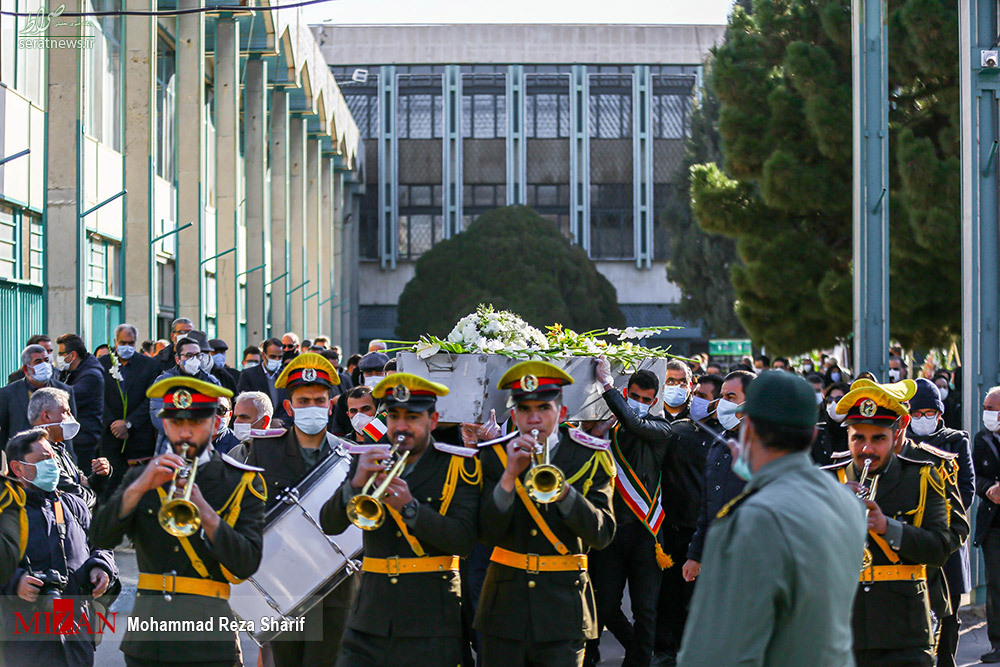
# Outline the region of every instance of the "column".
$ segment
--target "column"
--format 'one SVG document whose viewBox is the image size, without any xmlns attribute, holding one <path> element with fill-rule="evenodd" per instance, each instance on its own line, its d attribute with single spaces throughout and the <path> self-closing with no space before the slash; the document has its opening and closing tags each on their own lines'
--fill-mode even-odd
<svg viewBox="0 0 1000 667">
<path fill-rule="evenodd" d="M 586 65 L 573 65 L 571 74 L 570 95 L 570 223 L 572 239 L 575 243 L 589 252 L 590 222 L 590 205 L 589 116 L 589 95 Z"/>
<path fill-rule="evenodd" d="M 654 141 L 652 135 L 652 79 L 651 70 L 648 65 L 638 65 L 634 67 L 633 86 L 633 172 L 634 246 L 637 269 L 652 267 L 654 214 L 653 201 L 654 188 L 653 177 L 653 151 Z"/>
<path fill-rule="evenodd" d="M 48 115 L 46 125 L 46 181 L 45 212 L 47 229 L 45 234 L 46 266 L 45 285 L 46 307 L 46 329 L 56 334 L 73 331 L 84 337 L 86 322 L 86 236 L 79 216 L 82 193 L 81 134 L 82 114 L 80 49 L 48 49 Z M 49 30 L 48 37 L 72 39 L 80 37 L 80 27 L 54 21 Z M 67 12 L 79 12 L 80 0 L 70 0 L 65 3 Z"/>
<path fill-rule="evenodd" d="M 381 66 L 378 81 L 378 111 L 380 118 L 380 135 L 378 139 L 378 169 L 379 243 L 380 265 L 382 269 L 395 269 L 398 245 L 397 227 L 398 223 L 398 188 L 397 173 L 398 139 L 396 133 L 396 78 L 395 65 Z"/>
<path fill-rule="evenodd" d="M 442 144 L 443 174 L 443 201 L 444 233 L 447 239 L 462 232 L 462 204 L 463 184 L 461 123 L 462 119 L 462 94 L 461 65 L 448 65 L 442 78 L 443 94 L 443 116 L 444 128 Z"/>
<path fill-rule="evenodd" d="M 238 336 L 241 313 L 237 280 L 238 254 L 244 251 L 239 242 L 239 215 L 242 192 L 240 174 L 239 128 L 240 112 L 240 33 L 238 20 L 231 18 L 219 18 L 216 24 L 215 72 L 216 160 L 216 253 L 220 255 L 215 261 L 217 298 L 217 336 L 230 344 L 229 362 L 236 368 L 239 364 Z M 222 254 L 232 248 L 236 249 L 232 252 Z"/>
<path fill-rule="evenodd" d="M 329 254 L 325 251 L 330 235 L 323 229 L 320 218 L 322 189 L 321 140 L 310 137 L 307 141 L 306 170 L 306 188 L 305 273 L 305 279 L 310 281 L 301 291 L 304 299 L 305 320 L 308 324 L 310 339 L 320 334 L 328 334 L 330 330 L 323 328 L 318 305 L 327 291 L 323 286 L 324 267 L 329 267 Z"/>
<path fill-rule="evenodd" d="M 854 372 L 869 371 L 882 381 L 887 380 L 889 333 L 889 168 L 888 163 L 889 143 L 888 120 L 887 29 L 883 14 L 883 0 L 852 0 L 853 48 L 853 278 Z"/>
<path fill-rule="evenodd" d="M 335 205 L 334 166 L 335 157 L 324 156 L 321 160 L 321 185 L 320 224 L 328 241 L 321 250 L 330 260 L 325 262 L 325 273 L 320 273 L 321 292 L 317 299 L 319 314 L 320 330 L 331 337 L 331 344 L 337 344 L 341 339 L 339 332 L 339 325 L 332 316 L 332 307 L 338 299 L 337 272 L 341 264 L 340 244 L 338 234 L 340 227 L 337 222 Z"/>
<path fill-rule="evenodd" d="M 525 106 L 525 81 L 523 65 L 510 65 L 507 70 L 506 85 L 506 97 L 507 103 L 506 128 L 507 178 L 506 205 L 526 205 L 526 137 L 524 124 Z"/>
<path fill-rule="evenodd" d="M 124 132 L 125 187 L 128 193 L 126 201 L 124 235 L 122 246 L 124 312 L 123 319 L 135 325 L 143 336 L 156 334 L 157 297 L 155 287 L 155 259 L 151 240 L 155 216 L 156 133 L 158 119 L 156 113 L 156 70 L 157 52 L 156 19 L 148 16 L 129 16 L 124 18 L 125 37 L 124 78 L 128 83 L 124 88 L 125 107 Z M 133 4 L 136 10 L 156 10 L 156 0 L 138 0 Z"/>
<path fill-rule="evenodd" d="M 176 84 L 177 226 L 194 223 L 177 234 L 177 255 L 176 259 L 178 316 L 191 318 L 202 331 L 205 325 L 202 294 L 205 281 L 202 264 L 205 178 L 204 159 L 205 114 L 204 110 L 205 92 L 204 47 L 205 43 L 204 14 L 199 12 L 177 16 L 176 58 L 177 62 Z M 201 7 L 201 0 L 179 0 L 177 9 L 197 9 Z"/>
<path fill-rule="evenodd" d="M 246 294 L 247 344 L 257 344 L 268 336 L 266 313 L 265 284 L 268 274 L 266 265 L 270 256 L 271 239 L 269 235 L 266 191 L 267 185 L 267 61 L 253 57 L 245 64 L 243 103 L 243 130 L 245 181 L 246 259 Z"/>
<path fill-rule="evenodd" d="M 270 231 L 271 243 L 269 284 L 270 282 L 270 334 L 279 338 L 289 327 L 287 290 L 290 283 L 288 272 L 288 255 L 289 193 L 288 185 L 289 157 L 288 97 L 284 90 L 275 89 L 272 95 L 270 123 L 270 144 L 271 212 Z"/>
<path fill-rule="evenodd" d="M 305 252 L 306 238 L 305 233 L 306 161 L 306 122 L 301 115 L 292 115 L 289 124 L 289 236 L 289 277 L 288 281 L 290 324 L 290 329 L 303 338 L 307 337 L 306 329 L 309 324 L 305 318 L 304 302 L 305 290 L 311 287 L 305 272 Z"/>
</svg>

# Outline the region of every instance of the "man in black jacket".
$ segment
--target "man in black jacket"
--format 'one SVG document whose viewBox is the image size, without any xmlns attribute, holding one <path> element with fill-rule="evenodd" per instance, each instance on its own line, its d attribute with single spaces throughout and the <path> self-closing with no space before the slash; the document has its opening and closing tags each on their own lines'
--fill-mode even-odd
<svg viewBox="0 0 1000 667">
<path fill-rule="evenodd" d="M 25 344 L 25 346 L 36 345 L 40 345 L 45 349 L 50 361 L 52 360 L 52 356 L 53 348 L 51 338 L 45 334 L 37 334 L 30 337 Z M 25 377 L 23 367 L 20 367 L 10 374 L 7 380 L 7 385 Z"/>
<path fill-rule="evenodd" d="M 270 398 L 275 411 L 273 419 L 280 423 L 274 426 L 283 425 L 288 418 L 288 414 L 283 406 L 287 397 L 285 389 L 276 387 L 275 384 L 282 370 L 282 360 L 283 350 L 281 341 L 275 338 L 271 338 L 264 341 L 262 348 L 262 364 L 247 368 L 240 374 L 236 395 L 250 391 L 262 392 Z"/>
<path fill-rule="evenodd" d="M 211 351 L 213 365 L 209 372 L 218 379 L 221 385 L 235 394 L 239 377 L 239 372 L 226 364 L 226 353 L 228 350 L 228 345 L 223 339 L 213 339 L 208 341 Z"/>
<path fill-rule="evenodd" d="M 77 334 L 65 334 L 57 339 L 58 351 L 55 367 L 63 373 L 60 380 L 74 388 L 74 394 L 77 400 L 77 418 L 81 428 L 73 440 L 73 448 L 80 468 L 84 475 L 89 475 L 91 470 L 91 460 L 95 458 L 101 437 L 104 408 L 104 372 L 97 358 L 89 354 L 83 341 Z"/>
<path fill-rule="evenodd" d="M 649 409 L 658 399 L 659 381 L 649 370 L 639 370 L 630 377 L 624 395 L 614 387 L 610 364 L 602 356 L 597 362 L 596 375 L 604 390 L 603 397 L 618 423 L 612 430 L 611 449 L 617 472 L 613 504 L 617 529 L 611 544 L 603 550 L 596 550 L 589 556 L 597 606 L 599 626 L 606 626 L 626 649 L 623 665 L 648 667 L 652 657 L 656 624 L 657 603 L 663 569 L 669 565 L 658 539 L 664 512 L 661 502 L 661 469 L 672 432 L 671 423 L 664 418 L 649 415 Z M 633 621 L 629 622 L 622 610 L 622 596 L 627 581 L 630 594 Z M 586 664 L 597 664 L 597 639 L 589 641 Z"/>
<path fill-rule="evenodd" d="M 187 336 L 190 332 L 194 330 L 194 324 L 190 319 L 181 317 L 174 320 L 171 325 L 170 344 L 161 350 L 154 358 L 159 364 L 161 371 L 171 369 L 174 365 L 174 348 L 176 341 Z"/>
<path fill-rule="evenodd" d="M 137 330 L 133 325 L 125 323 L 117 326 L 115 330 L 115 350 L 98 361 L 105 372 L 103 430 L 100 448 L 101 455 L 109 460 L 113 472 L 103 496 L 109 497 L 115 490 L 129 467 L 129 461 L 140 461 L 153 455 L 156 439 L 156 432 L 150 420 L 148 399 L 145 394 L 160 372 L 160 366 L 155 359 L 136 352 Z"/>
<path fill-rule="evenodd" d="M 73 414 L 77 415 L 77 408 L 72 387 L 56 380 L 48 353 L 43 346 L 35 344 L 26 346 L 21 353 L 23 377 L 0 389 L 0 446 L 6 445 L 7 441 L 14 435 L 31 427 L 27 417 L 27 408 L 32 392 L 43 387 L 54 387 L 68 392 L 70 396 L 70 406 Z"/>
<path fill-rule="evenodd" d="M 992 650 L 980 658 L 983 663 L 1000 663 L 1000 513 L 997 508 L 1000 503 L 1000 385 L 988 390 L 983 403 L 983 418 L 984 428 L 975 435 L 973 453 L 976 493 L 980 498 L 976 519 L 976 528 L 972 546 L 981 546 L 985 565 L 987 592 L 986 610 L 987 630 Z"/>
</svg>

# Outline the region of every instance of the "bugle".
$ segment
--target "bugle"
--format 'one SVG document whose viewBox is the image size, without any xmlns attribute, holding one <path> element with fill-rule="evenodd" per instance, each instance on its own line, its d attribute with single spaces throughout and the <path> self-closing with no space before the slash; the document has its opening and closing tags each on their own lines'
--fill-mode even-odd
<svg viewBox="0 0 1000 667">
<path fill-rule="evenodd" d="M 525 482 L 525 487 L 530 498 L 537 503 L 544 504 L 554 502 L 563 494 L 565 487 L 565 474 L 556 466 L 551 464 L 548 440 L 544 443 L 538 443 L 538 430 L 534 428 L 531 432 L 535 445 L 532 455 L 533 463 L 528 472 Z"/>
<path fill-rule="evenodd" d="M 176 470 L 168 492 L 164 498 L 158 513 L 158 520 L 162 528 L 171 535 L 178 537 L 189 537 L 199 530 L 201 524 L 200 511 L 190 500 L 198 466 L 198 460 L 196 456 L 193 460 L 185 461 L 185 465 Z M 177 479 L 186 480 L 182 496 L 175 497 Z"/>
<path fill-rule="evenodd" d="M 397 451 L 405 436 L 399 435 L 386 460 L 394 461 L 381 484 L 371 493 L 371 489 L 378 472 L 372 474 L 360 493 L 351 499 L 346 508 L 347 517 L 355 526 L 367 531 L 375 530 L 381 526 L 385 518 L 385 510 L 382 499 L 390 482 L 401 472 L 409 453 L 404 451 L 397 459 Z"/>
</svg>

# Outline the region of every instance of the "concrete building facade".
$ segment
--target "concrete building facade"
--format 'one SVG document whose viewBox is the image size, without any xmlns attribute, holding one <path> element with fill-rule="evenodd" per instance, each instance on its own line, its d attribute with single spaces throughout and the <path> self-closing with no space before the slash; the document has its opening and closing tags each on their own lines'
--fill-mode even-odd
<svg viewBox="0 0 1000 667">
<path fill-rule="evenodd" d="M 313 26 L 320 48 L 341 88 L 365 142 L 366 188 L 359 210 L 359 323 L 361 340 L 393 336 L 399 295 L 414 273 L 414 261 L 436 243 L 461 232 L 479 214 L 503 205 L 527 204 L 557 224 L 569 239 L 583 247 L 618 291 L 619 302 L 629 325 L 678 324 L 670 309 L 681 297 L 668 279 L 665 260 L 670 241 L 667 219 L 690 126 L 689 116 L 701 83 L 702 65 L 710 48 L 722 40 L 724 26 L 548 25 L 417 25 Z M 680 352 L 701 335 L 696 326 L 664 336 Z"/>
<path fill-rule="evenodd" d="M 123 0 L 63 0 L 62 18 L 41 0 L 2 0 L 0 22 L 0 375 L 19 366 L 17 354 L 27 337 L 35 333 L 80 332 L 91 348 L 109 341 L 118 322 L 134 322 L 143 338 L 166 337 L 171 319 L 182 315 L 230 345 L 230 363 L 237 363 L 241 347 L 290 329 L 310 336 L 324 333 L 351 347 L 358 338 L 358 325 L 349 290 L 356 289 L 356 254 L 343 250 L 356 244 L 358 212 L 364 192 L 364 145 L 345 100 L 298 9 L 275 10 L 269 0 L 212 2 L 213 12 L 174 12 L 201 9 L 203 0 L 127 0 L 127 17 Z M 97 14 L 69 19 L 78 12 Z"/>
</svg>

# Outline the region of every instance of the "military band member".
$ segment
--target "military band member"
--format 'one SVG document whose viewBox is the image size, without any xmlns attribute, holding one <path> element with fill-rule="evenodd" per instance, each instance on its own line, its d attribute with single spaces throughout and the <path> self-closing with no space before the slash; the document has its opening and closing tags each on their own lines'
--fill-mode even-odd
<svg viewBox="0 0 1000 667">
<path fill-rule="evenodd" d="M 583 664 L 585 641 L 598 637 L 594 592 L 588 571 L 587 550 L 608 547 L 615 534 L 615 522 L 612 508 L 614 464 L 608 451 L 608 442 L 560 425 L 568 412 L 562 404 L 562 388 L 574 380 L 555 365 L 543 362 L 524 362 L 511 367 L 498 382 L 498 389 L 511 391 L 511 416 L 517 431 L 481 449 L 484 483 L 480 516 L 482 539 L 493 549 L 474 624 L 482 634 L 482 664 L 486 667 L 528 665 L 562 666 Z M 525 488 L 529 466 L 537 444 L 548 446 L 551 463 L 564 474 L 564 489 L 549 503 L 536 503 Z"/>
<path fill-rule="evenodd" d="M 131 615 L 143 624 L 138 631 L 128 631 L 121 646 L 127 666 L 175 664 L 229 667 L 238 659 L 234 618 L 229 603 L 230 585 L 254 574 L 261 560 L 263 512 L 266 492 L 259 468 L 249 467 L 215 451 L 209 443 L 218 426 L 217 398 L 232 395 L 224 388 L 183 375 L 160 380 L 149 388 L 147 396 L 164 401 L 160 414 L 171 451 L 155 457 L 144 467 L 130 469 L 118 491 L 98 511 L 91 525 L 91 539 L 97 547 L 115 548 L 127 533 L 134 541 L 139 570 L 138 591 Z M 200 513 L 200 529 L 185 538 L 167 533 L 157 516 L 177 471 L 196 458 L 197 466 L 189 500 Z M 174 632 L 163 627 L 171 621 L 200 623 Z M 219 619 L 229 619 L 226 628 Z"/>
<path fill-rule="evenodd" d="M 251 442 L 246 460 L 248 465 L 262 468 L 269 493 L 265 509 L 270 509 L 285 489 L 295 488 L 310 471 L 333 454 L 341 441 L 326 430 L 332 407 L 331 389 L 341 381 L 332 365 L 323 357 L 314 353 L 300 354 L 286 366 L 274 384 L 277 389 L 285 389 L 284 408 L 294 425 L 286 431 L 273 431 L 270 437 L 255 437 Z M 334 665 L 338 656 L 347 615 L 357 589 L 358 577 L 350 576 L 305 614 L 305 626 L 303 632 L 285 632 L 272 640 L 269 645 L 276 667 L 318 667 Z"/>
<path fill-rule="evenodd" d="M 407 454 L 400 473 L 389 481 L 382 499 L 383 517 L 381 524 L 364 531 L 364 554 L 360 590 L 348 622 L 337 666 L 341 667 L 394 665 L 459 665 L 462 661 L 463 642 L 459 557 L 469 555 L 476 540 L 481 471 L 475 449 L 436 443 L 430 434 L 438 424 L 436 397 L 447 395 L 449 388 L 410 374 L 396 373 L 379 382 L 372 392 L 386 411 L 389 442 L 398 443 L 398 455 Z M 320 522 L 327 534 L 341 534 L 349 525 L 348 510 L 355 507 L 358 494 L 372 494 L 375 488 L 363 489 L 371 479 L 380 487 L 387 476 L 389 445 L 355 446 L 362 453 L 353 461 L 346 481 L 322 508 Z"/>
<path fill-rule="evenodd" d="M 883 386 L 861 378 L 837 404 L 836 413 L 846 415 L 850 459 L 827 467 L 857 493 L 875 497 L 864 501 L 868 511 L 868 538 L 863 557 L 852 620 L 855 657 L 858 667 L 879 666 L 931 666 L 934 660 L 931 611 L 927 580 L 927 567 L 942 567 L 951 552 L 953 539 L 950 533 L 946 486 L 933 465 L 894 453 L 902 447 L 910 417 L 904 402 L 912 397 L 916 388 L 911 379 Z M 867 463 L 869 471 L 864 485 L 859 484 Z"/>
<path fill-rule="evenodd" d="M 24 554 L 27 546 L 28 528 L 27 512 L 25 507 L 26 495 L 21 486 L 7 477 L 8 473 L 5 455 L 0 451 L 0 581 L 7 581 L 13 575 L 14 571 Z"/>
</svg>

